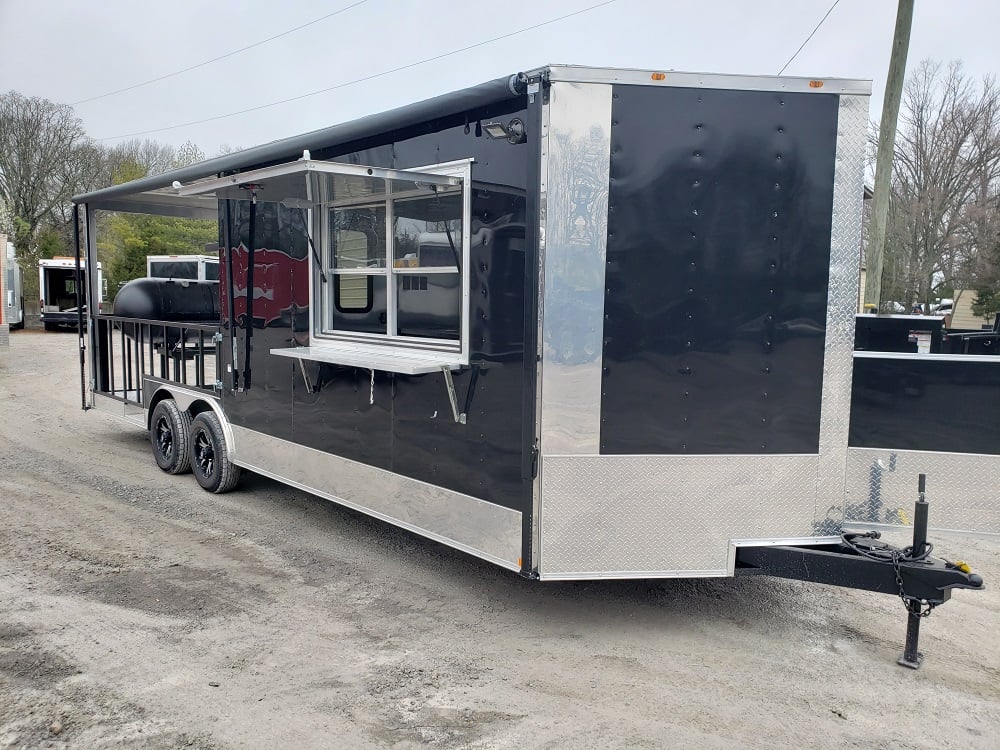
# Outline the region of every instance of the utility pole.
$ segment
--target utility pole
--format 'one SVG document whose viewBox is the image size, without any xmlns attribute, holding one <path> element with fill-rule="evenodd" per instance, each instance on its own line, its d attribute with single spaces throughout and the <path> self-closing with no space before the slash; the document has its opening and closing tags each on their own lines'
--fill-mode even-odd
<svg viewBox="0 0 1000 750">
<path fill-rule="evenodd" d="M 899 109 L 904 80 L 914 5 L 914 0 L 899 0 L 892 48 L 881 117 L 876 165 L 872 219 L 866 255 L 866 273 L 865 304 L 874 304 L 880 311 L 884 247 L 890 192 L 890 182 Z"/>
</svg>

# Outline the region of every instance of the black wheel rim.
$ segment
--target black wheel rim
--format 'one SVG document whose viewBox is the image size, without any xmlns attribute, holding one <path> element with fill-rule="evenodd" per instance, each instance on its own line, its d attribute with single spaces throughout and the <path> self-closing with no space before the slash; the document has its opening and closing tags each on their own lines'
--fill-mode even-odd
<svg viewBox="0 0 1000 750">
<path fill-rule="evenodd" d="M 169 459 L 172 455 L 174 443 L 174 439 L 171 427 L 166 417 L 161 417 L 156 421 L 155 430 L 156 442 L 158 450 L 163 457 Z"/>
<path fill-rule="evenodd" d="M 203 430 L 199 430 L 195 438 L 194 445 L 194 454 L 197 466 L 201 474 L 206 477 L 211 476 L 214 468 L 214 447 L 207 433 Z"/>
</svg>

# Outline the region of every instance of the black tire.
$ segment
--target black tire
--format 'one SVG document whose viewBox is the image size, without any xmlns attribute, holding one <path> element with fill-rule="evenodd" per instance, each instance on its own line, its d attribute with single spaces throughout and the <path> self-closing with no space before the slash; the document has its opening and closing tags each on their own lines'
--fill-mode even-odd
<svg viewBox="0 0 1000 750">
<path fill-rule="evenodd" d="M 190 462 L 195 478 L 203 489 L 213 493 L 220 494 L 231 490 L 238 484 L 242 469 L 231 462 L 224 434 L 219 418 L 212 410 L 199 413 L 191 423 L 190 452 Z"/>
<path fill-rule="evenodd" d="M 191 431 L 191 417 L 179 408 L 173 399 L 165 399 L 157 404 L 153 411 L 150 422 L 150 437 L 154 458 L 158 466 L 167 474 L 181 474 L 190 471 L 190 457 L 189 442 Z"/>
<path fill-rule="evenodd" d="M 44 325 L 44 330 L 48 332 L 54 332 L 58 330 L 58 324 L 46 322 L 42 325 Z"/>
</svg>

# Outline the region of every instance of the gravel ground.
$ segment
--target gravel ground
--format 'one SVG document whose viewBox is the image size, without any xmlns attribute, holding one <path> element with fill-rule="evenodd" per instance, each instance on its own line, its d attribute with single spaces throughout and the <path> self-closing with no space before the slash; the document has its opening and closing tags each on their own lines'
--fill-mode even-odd
<svg viewBox="0 0 1000 750">
<path fill-rule="evenodd" d="M 42 748 L 542 748 L 745 747 L 998 748 L 1000 730 L 1000 538 L 951 534 L 934 538 L 941 555 L 969 560 L 988 580 L 984 592 L 959 591 L 925 623 L 921 639 L 927 662 L 918 673 L 897 667 L 906 622 L 895 597 L 773 579 L 560 583 L 534 582 L 252 474 L 230 495 L 202 493 L 190 476 L 165 476 L 153 463 L 145 433 L 102 413 L 81 411 L 75 335 L 26 332 L 12 334 L 10 350 L 0 350 L 0 722 L 0 747 Z"/>
</svg>

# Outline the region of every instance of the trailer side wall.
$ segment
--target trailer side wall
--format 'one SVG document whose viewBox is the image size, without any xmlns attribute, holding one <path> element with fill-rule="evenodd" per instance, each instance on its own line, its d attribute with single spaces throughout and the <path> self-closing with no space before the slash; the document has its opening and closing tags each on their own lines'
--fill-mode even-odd
<svg viewBox="0 0 1000 750">
<path fill-rule="evenodd" d="M 525 390 L 535 390 L 525 365 L 526 302 L 526 269 L 536 267 L 535 254 L 526 240 L 527 212 L 530 174 L 528 146 L 485 137 L 476 121 L 526 119 L 524 98 L 448 118 L 345 149 L 315 151 L 313 158 L 402 169 L 472 158 L 472 220 L 486 223 L 510 215 L 488 245 L 473 246 L 469 278 L 472 300 L 470 330 L 472 366 L 453 373 L 460 406 L 470 405 L 466 424 L 455 423 L 442 374 L 410 375 L 273 356 L 269 350 L 309 342 L 310 266 L 313 261 L 304 230 L 304 212 L 277 204 L 259 204 L 256 221 L 254 273 L 254 321 L 246 320 L 245 289 L 234 292 L 236 362 L 232 362 L 232 346 L 223 347 L 235 371 L 241 370 L 246 326 L 253 325 L 252 387 L 244 392 L 223 391 L 223 407 L 234 428 L 236 458 L 260 471 L 292 480 L 372 513 L 514 567 L 521 565 L 521 518 L 531 507 L 531 478 L 523 472 L 530 446 L 523 430 Z M 233 201 L 221 207 L 223 246 L 228 233 L 235 280 L 245 279 L 249 224 L 249 202 Z M 227 284 L 223 282 L 223 318 L 228 318 Z"/>
</svg>

